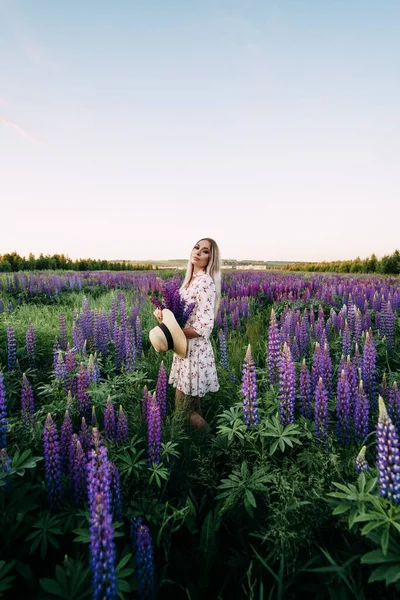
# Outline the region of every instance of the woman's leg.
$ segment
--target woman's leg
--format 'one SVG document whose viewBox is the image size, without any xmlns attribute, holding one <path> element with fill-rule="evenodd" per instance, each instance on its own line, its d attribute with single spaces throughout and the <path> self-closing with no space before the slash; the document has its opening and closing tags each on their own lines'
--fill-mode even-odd
<svg viewBox="0 0 400 600">
<path fill-rule="evenodd" d="M 209 425 L 202 416 L 202 412 L 200 406 L 200 397 L 189 397 L 182 391 L 176 388 L 175 403 L 175 410 L 185 412 L 189 421 L 191 425 L 197 429 L 201 429 L 209 433 L 210 429 Z"/>
</svg>

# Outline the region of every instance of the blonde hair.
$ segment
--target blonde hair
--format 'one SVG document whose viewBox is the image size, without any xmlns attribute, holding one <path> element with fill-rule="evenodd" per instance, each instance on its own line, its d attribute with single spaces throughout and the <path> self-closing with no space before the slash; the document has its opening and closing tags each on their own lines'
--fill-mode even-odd
<svg viewBox="0 0 400 600">
<path fill-rule="evenodd" d="M 201 238 L 197 243 L 201 241 L 208 241 L 210 244 L 210 255 L 208 263 L 206 267 L 206 273 L 210 275 L 213 280 L 215 286 L 216 292 L 214 311 L 214 317 L 217 314 L 221 298 L 221 260 L 219 248 L 215 240 L 208 238 Z M 181 289 L 187 287 L 192 278 L 194 266 L 189 257 L 189 259 L 185 276 Z"/>
</svg>

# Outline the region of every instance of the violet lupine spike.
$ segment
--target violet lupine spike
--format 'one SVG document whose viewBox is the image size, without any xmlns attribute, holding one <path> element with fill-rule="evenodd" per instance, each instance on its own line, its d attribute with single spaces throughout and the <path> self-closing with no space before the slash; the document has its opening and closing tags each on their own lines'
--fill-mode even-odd
<svg viewBox="0 0 400 600">
<path fill-rule="evenodd" d="M 368 398 L 365 393 L 363 386 L 363 381 L 361 380 L 358 387 L 355 398 L 354 415 L 354 423 L 355 437 L 357 440 L 361 440 L 365 438 L 368 434 L 369 430 L 369 402 Z"/>
<path fill-rule="evenodd" d="M 337 429 L 337 438 L 345 443 L 350 443 L 350 433 L 352 425 L 352 407 L 349 382 L 346 373 L 345 369 L 342 369 L 341 373 L 338 379 L 337 388 L 336 401 Z"/>
<path fill-rule="evenodd" d="M 30 321 L 26 333 L 26 348 L 28 360 L 29 367 L 33 369 L 36 365 L 35 353 L 36 345 L 36 331 L 32 323 Z"/>
<path fill-rule="evenodd" d="M 123 411 L 121 404 L 119 410 L 117 421 L 116 440 L 118 444 L 122 444 L 128 441 L 129 435 L 128 423 L 127 418 Z"/>
<path fill-rule="evenodd" d="M 123 522 L 123 518 L 122 499 L 121 491 L 120 476 L 117 468 L 115 464 L 110 461 L 109 464 L 111 479 L 111 511 L 113 516 L 113 520 L 120 522 Z"/>
<path fill-rule="evenodd" d="M 257 393 L 256 372 L 254 363 L 251 352 L 251 347 L 249 343 L 246 353 L 242 369 L 242 383 L 241 388 L 243 400 L 242 407 L 244 421 L 248 427 L 253 427 L 259 424 L 258 408 Z"/>
<path fill-rule="evenodd" d="M 272 309 L 270 319 L 268 341 L 268 369 L 269 383 L 274 386 L 279 380 L 280 347 L 280 336 L 278 324 L 274 309 Z"/>
<path fill-rule="evenodd" d="M 392 421 L 396 428 L 399 435 L 400 435 L 400 390 L 396 381 L 394 381 L 393 384 L 390 396 L 392 405 L 392 415 L 388 415 L 391 417 Z"/>
<path fill-rule="evenodd" d="M 97 361 L 97 354 L 95 351 L 95 354 L 90 354 L 88 363 L 88 367 L 87 371 L 88 375 L 88 382 L 91 383 L 91 382 L 98 383 L 100 382 L 100 372 L 99 367 Z"/>
<path fill-rule="evenodd" d="M 156 394 L 157 400 L 160 406 L 161 413 L 161 417 L 165 418 L 167 410 L 167 372 L 164 365 L 163 361 L 162 361 L 159 368 L 157 381 L 156 388 Z"/>
<path fill-rule="evenodd" d="M 388 401 L 388 393 L 389 387 L 387 381 L 386 372 L 383 373 L 382 381 L 379 387 L 379 394 L 383 399 L 385 403 L 386 405 Z M 389 411 L 389 416 L 391 416 L 390 413 Z"/>
<path fill-rule="evenodd" d="M 63 351 L 65 351 L 67 347 L 67 332 L 65 315 L 63 313 L 59 313 L 59 327 L 60 333 L 59 338 L 60 342 L 60 346 Z"/>
<path fill-rule="evenodd" d="M 135 331 L 136 329 L 136 334 L 135 338 L 136 342 L 136 350 L 137 356 L 141 357 L 143 350 L 143 342 L 142 327 L 140 317 L 139 319 L 139 315 L 136 320 Z"/>
<path fill-rule="evenodd" d="M 8 361 L 8 370 L 14 370 L 17 364 L 16 353 L 16 348 L 15 331 L 13 326 L 7 326 L 7 339 Z"/>
<path fill-rule="evenodd" d="M 314 418 L 316 429 L 316 437 L 318 445 L 326 448 L 328 441 L 328 395 L 323 383 L 321 376 L 315 390 L 315 413 Z"/>
<path fill-rule="evenodd" d="M 367 332 L 363 351 L 363 359 L 362 376 L 365 391 L 370 401 L 372 410 L 374 410 L 376 403 L 376 351 L 372 331 Z"/>
<path fill-rule="evenodd" d="M 150 465 L 153 463 L 159 464 L 160 460 L 161 438 L 161 416 L 160 407 L 156 398 L 156 394 L 154 391 L 154 394 L 149 396 L 147 404 L 147 419 L 148 441 L 148 461 Z"/>
<path fill-rule="evenodd" d="M 354 462 L 354 465 L 357 473 L 361 473 L 361 472 L 369 470 L 370 468 L 367 461 L 365 456 L 366 452 L 366 446 L 363 446 L 361 449 Z"/>
<path fill-rule="evenodd" d="M 126 330 L 125 341 L 126 348 L 125 349 L 125 369 L 126 373 L 132 373 L 135 371 L 136 363 L 136 341 L 135 343 L 136 335 L 135 330 L 132 326 L 128 326 Z"/>
<path fill-rule="evenodd" d="M 220 357 L 220 363 L 222 368 L 226 370 L 228 370 L 229 369 L 229 365 L 227 355 L 227 345 L 225 336 L 223 330 L 221 329 L 218 334 L 219 343 Z"/>
<path fill-rule="evenodd" d="M 116 440 L 116 427 L 115 410 L 110 396 L 108 396 L 104 413 L 104 432 L 106 437 L 111 440 Z"/>
<path fill-rule="evenodd" d="M 48 413 L 45 424 L 43 434 L 45 471 L 46 485 L 49 503 L 51 510 L 56 510 L 59 508 L 63 498 L 62 479 L 62 468 L 60 450 L 59 439 L 57 427 L 52 418 L 50 413 Z"/>
<path fill-rule="evenodd" d="M 389 352 L 394 348 L 395 337 L 394 336 L 394 330 L 395 316 L 393 310 L 392 310 L 390 301 L 385 303 L 382 314 L 382 325 L 384 336 L 385 334 L 386 345 Z"/>
<path fill-rule="evenodd" d="M 89 452 L 91 443 L 91 434 L 84 417 L 82 417 L 81 423 L 81 427 L 78 436 L 79 440 L 86 455 Z"/>
<path fill-rule="evenodd" d="M 349 355 L 351 351 L 351 332 L 348 324 L 347 319 L 345 321 L 345 325 L 342 334 L 342 351 L 345 356 Z"/>
<path fill-rule="evenodd" d="M 378 402 L 379 408 L 379 417 L 376 430 L 378 483 L 380 495 L 394 501 L 397 504 L 400 500 L 400 469 L 399 438 L 397 432 L 387 412 L 383 399 L 379 396 Z"/>
<path fill-rule="evenodd" d="M 142 400 L 141 398 L 142 414 L 142 418 L 144 422 L 147 422 L 147 409 L 148 401 L 151 396 L 150 392 L 148 391 L 147 386 L 144 386 L 143 391 Z"/>
<path fill-rule="evenodd" d="M 280 367 L 279 393 L 278 397 L 280 402 L 280 420 L 282 425 L 285 426 L 291 423 L 294 423 L 294 417 L 296 393 L 296 371 L 289 346 L 285 343 L 281 354 Z"/>
<path fill-rule="evenodd" d="M 89 396 L 87 392 L 89 381 L 88 374 L 82 361 L 79 368 L 76 378 L 77 382 L 77 398 L 78 404 L 79 414 L 87 419 L 90 419 L 90 401 Z"/>
<path fill-rule="evenodd" d="M 137 566 L 138 596 L 140 600 L 149 600 L 155 598 L 154 567 L 153 548 L 151 538 L 148 526 L 143 523 L 141 517 L 131 520 L 131 532 L 132 546 L 135 554 Z"/>
<path fill-rule="evenodd" d="M 92 571 L 93 600 L 114 600 L 117 596 L 117 581 L 115 564 L 116 556 L 114 537 L 114 530 L 112 524 L 111 489 L 111 476 L 106 447 L 100 443 L 98 433 L 95 428 L 93 432 L 94 440 L 94 447 L 90 450 L 87 470 L 88 476 L 88 492 L 90 543 L 90 563 Z"/>
<path fill-rule="evenodd" d="M 32 425 L 34 421 L 34 414 L 35 410 L 34 401 L 33 389 L 24 372 L 23 377 L 21 395 L 21 410 L 24 422 L 27 425 Z"/>
<path fill-rule="evenodd" d="M 6 446 L 7 440 L 8 425 L 7 416 L 6 391 L 4 381 L 4 375 L 0 371 L 0 450 Z"/>
<path fill-rule="evenodd" d="M 57 359 L 55 365 L 54 373 L 55 379 L 64 383 L 66 379 L 66 370 L 64 361 L 61 350 L 59 350 L 57 354 Z"/>
<path fill-rule="evenodd" d="M 313 356 L 313 362 L 311 372 L 312 390 L 313 395 L 314 393 L 320 377 L 324 380 L 324 356 L 323 351 L 318 341 L 317 343 L 316 341 Z"/>
<path fill-rule="evenodd" d="M 329 349 L 329 345 L 326 341 L 324 344 L 323 356 L 324 354 L 323 367 L 323 379 L 326 390 L 327 388 L 328 395 L 330 398 L 332 391 L 332 361 L 330 355 Z"/>
<path fill-rule="evenodd" d="M 82 506 L 87 500 L 87 454 L 83 449 L 77 434 L 73 434 L 71 437 L 68 453 L 69 465 L 69 478 L 74 506 Z"/>
<path fill-rule="evenodd" d="M 306 363 L 304 358 L 302 364 L 300 371 L 299 391 L 300 403 L 300 411 L 301 415 L 309 419 L 313 418 L 312 417 L 311 392 L 311 378 L 309 370 Z"/>
<path fill-rule="evenodd" d="M 69 456 L 69 452 L 73 431 L 72 422 L 68 410 L 66 410 L 61 428 L 60 442 L 61 448 L 61 457 L 63 470 L 66 471 L 68 466 Z"/>
</svg>

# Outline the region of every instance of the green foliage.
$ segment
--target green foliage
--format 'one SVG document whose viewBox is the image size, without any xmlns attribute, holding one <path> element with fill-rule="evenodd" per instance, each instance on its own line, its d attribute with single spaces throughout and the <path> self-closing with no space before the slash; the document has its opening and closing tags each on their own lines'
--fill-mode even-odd
<svg viewBox="0 0 400 600">
<path fill-rule="evenodd" d="M 271 479 L 264 468 L 256 469 L 251 474 L 245 461 L 239 469 L 234 469 L 232 473 L 226 478 L 222 479 L 221 484 L 217 486 L 217 489 L 222 490 L 216 497 L 217 501 L 219 499 L 223 500 L 222 504 L 219 509 L 218 515 L 222 516 L 224 512 L 237 508 L 243 505 L 249 516 L 253 518 L 253 509 L 257 508 L 256 495 L 257 493 L 266 491 L 266 483 Z"/>
<path fill-rule="evenodd" d="M 4 592 L 11 588 L 11 582 L 15 579 L 15 575 L 9 575 L 9 571 L 14 567 L 16 561 L 10 561 L 6 562 L 0 559 L 0 597 L 4 597 Z"/>
<path fill-rule="evenodd" d="M 52 516 L 48 511 L 40 516 L 39 520 L 33 524 L 33 530 L 24 540 L 28 542 L 31 541 L 30 548 L 30 554 L 36 550 L 40 549 L 41 558 L 44 559 L 47 553 L 49 545 L 55 548 L 59 549 L 59 543 L 56 536 L 62 536 L 63 532 L 61 526 L 61 519 L 57 516 Z"/>
</svg>

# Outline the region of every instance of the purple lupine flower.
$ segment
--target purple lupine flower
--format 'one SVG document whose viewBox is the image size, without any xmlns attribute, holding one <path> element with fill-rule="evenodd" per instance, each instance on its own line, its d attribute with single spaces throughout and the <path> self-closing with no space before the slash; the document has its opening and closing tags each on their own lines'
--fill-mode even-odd
<svg viewBox="0 0 400 600">
<path fill-rule="evenodd" d="M 67 345 L 65 355 L 65 364 L 67 372 L 73 372 L 75 369 L 76 364 L 75 361 L 75 355 L 73 351 L 70 347 L 69 343 L 67 343 Z"/>
<path fill-rule="evenodd" d="M 77 397 L 79 413 L 82 417 L 83 416 L 88 419 L 90 418 L 90 401 L 89 396 L 87 392 L 89 381 L 88 374 L 82 361 L 79 368 L 76 378 L 77 382 Z"/>
<path fill-rule="evenodd" d="M 354 338 L 356 343 L 360 344 L 361 342 L 362 333 L 363 327 L 363 322 L 362 315 L 360 309 L 356 309 L 355 324 L 355 334 Z"/>
<path fill-rule="evenodd" d="M 34 419 L 35 406 L 34 405 L 34 398 L 32 386 L 30 384 L 24 372 L 23 377 L 21 393 L 21 410 L 24 422 L 27 425 L 33 423 Z"/>
<path fill-rule="evenodd" d="M 251 347 L 249 343 L 245 356 L 242 371 L 242 383 L 241 388 L 243 399 L 242 408 L 244 421 L 248 427 L 252 427 L 258 425 L 259 421 L 258 412 L 256 373 L 255 367 L 251 352 Z"/>
<path fill-rule="evenodd" d="M 85 340 L 83 332 L 81 327 L 76 321 L 73 325 L 72 330 L 72 338 L 73 346 L 76 350 L 78 352 L 83 353 L 84 343 L 85 345 Z"/>
<path fill-rule="evenodd" d="M 90 562 L 92 571 L 93 599 L 98 600 L 115 599 L 117 595 L 117 582 L 115 564 L 116 554 L 114 538 L 114 530 L 112 524 L 111 489 L 111 476 L 106 447 L 101 444 L 97 428 L 93 429 L 94 447 L 90 450 L 87 470 L 88 474 L 88 491 L 90 542 Z"/>
<path fill-rule="evenodd" d="M 48 412 L 43 433 L 44 451 L 45 474 L 48 499 L 51 510 L 56 510 L 60 506 L 63 497 L 62 480 L 62 468 L 60 451 L 59 438 L 57 427 L 52 418 Z"/>
<path fill-rule="evenodd" d="M 26 347 L 28 362 L 30 368 L 35 368 L 35 363 L 36 363 L 35 359 L 36 339 L 36 331 L 34 327 L 30 321 L 26 333 Z"/>
<path fill-rule="evenodd" d="M 389 415 L 392 421 L 396 428 L 399 435 L 400 435 L 400 391 L 398 385 L 394 380 L 392 388 L 389 395 L 390 406 L 390 410 Z"/>
<path fill-rule="evenodd" d="M 391 307 L 390 301 L 386 303 L 382 316 L 382 319 L 383 323 L 382 323 L 388 351 L 393 350 L 395 341 L 394 331 L 395 315 Z"/>
<path fill-rule="evenodd" d="M 150 465 L 153 463 L 160 463 L 161 433 L 161 417 L 160 406 L 157 400 L 155 391 L 154 394 L 149 396 L 147 404 L 147 417 L 148 439 L 148 461 Z"/>
<path fill-rule="evenodd" d="M 313 361 L 311 373 L 312 381 L 312 393 L 314 394 L 316 388 L 320 377 L 324 380 L 325 375 L 324 370 L 324 355 L 321 347 L 318 341 L 317 343 L 316 341 L 313 356 Z"/>
<path fill-rule="evenodd" d="M 126 373 L 132 373 L 135 371 L 136 361 L 136 354 L 135 331 L 132 326 L 126 328 L 125 341 L 126 346 L 125 351 L 125 369 Z"/>
<path fill-rule="evenodd" d="M 0 314 L 3 313 L 4 313 L 4 304 L 3 300 L 0 299 Z"/>
<path fill-rule="evenodd" d="M 86 421 L 84 417 L 82 417 L 81 423 L 81 427 L 79 432 L 78 437 L 83 449 L 84 453 L 87 455 L 90 449 L 91 441 L 91 436 L 90 431 L 86 423 Z"/>
<path fill-rule="evenodd" d="M 57 359 L 55 365 L 54 373 L 55 379 L 60 381 L 65 382 L 66 378 L 66 370 L 64 361 L 61 350 L 59 350 L 57 354 Z"/>
<path fill-rule="evenodd" d="M 54 340 L 53 349 L 53 370 L 55 373 L 57 369 L 58 355 L 60 348 L 57 336 L 56 336 Z"/>
<path fill-rule="evenodd" d="M 231 371 L 230 375 L 229 373 L 229 379 L 232 384 L 236 384 L 237 379 L 236 377 L 236 373 L 235 375 L 234 371 Z"/>
<path fill-rule="evenodd" d="M 108 396 L 104 413 L 104 432 L 106 437 L 111 440 L 116 440 L 116 427 L 115 410 L 110 396 Z"/>
<path fill-rule="evenodd" d="M 361 380 L 358 387 L 355 398 L 354 413 L 354 422 L 355 438 L 360 440 L 364 439 L 368 435 L 369 425 L 369 402 L 368 398 L 365 393 L 363 386 L 363 381 Z"/>
<path fill-rule="evenodd" d="M 379 408 L 379 417 L 376 430 L 377 448 L 377 464 L 379 492 L 382 497 L 386 497 L 397 503 L 400 502 L 400 467 L 399 444 L 399 438 L 396 430 L 387 412 L 383 399 L 379 396 L 378 402 Z"/>
<path fill-rule="evenodd" d="M 132 519 L 131 524 L 131 532 L 132 546 L 136 557 L 137 569 L 138 592 L 140 600 L 147 600 L 155 598 L 154 585 L 154 568 L 153 549 L 149 529 L 147 525 L 143 524 L 142 520 L 139 516 L 137 519 Z"/>
<path fill-rule="evenodd" d="M 223 369 L 228 370 L 229 368 L 228 360 L 227 355 L 227 345 L 225 336 L 223 330 L 221 329 L 218 334 L 219 341 L 220 357 L 220 362 Z"/>
<path fill-rule="evenodd" d="M 307 418 L 310 419 L 312 418 L 311 394 L 311 378 L 309 370 L 306 363 L 304 358 L 302 364 L 300 371 L 299 391 L 300 403 L 300 414 Z"/>
<path fill-rule="evenodd" d="M 67 336 L 66 321 L 65 317 L 63 313 L 59 313 L 59 319 L 60 337 L 59 335 L 61 349 L 65 351 L 67 347 Z"/>
<path fill-rule="evenodd" d="M 10 325 L 11 326 L 7 326 L 7 337 L 8 359 L 8 370 L 15 370 L 17 362 L 16 357 L 16 347 L 15 332 L 14 327 Z"/>
<path fill-rule="evenodd" d="M 87 500 L 87 455 L 83 449 L 77 434 L 73 434 L 70 440 L 70 444 L 68 449 L 69 469 L 70 484 L 73 500 L 75 506 L 82 506 Z"/>
<path fill-rule="evenodd" d="M 347 319 L 346 318 L 344 328 L 342 334 L 342 351 L 345 356 L 349 355 L 351 351 L 351 332 L 348 323 Z"/>
<path fill-rule="evenodd" d="M 332 391 L 332 361 L 330 356 L 329 347 L 328 343 L 325 340 L 323 354 L 324 355 L 323 362 L 323 382 L 330 398 Z"/>
<path fill-rule="evenodd" d="M 280 421 L 284 426 L 294 422 L 294 417 L 296 393 L 296 371 L 289 346 L 285 343 L 281 354 L 280 367 L 279 393 L 278 397 L 280 401 Z"/>
<path fill-rule="evenodd" d="M 6 446 L 7 438 L 8 427 L 7 414 L 6 393 L 4 381 L 4 375 L 0 371 L 0 450 Z"/>
<path fill-rule="evenodd" d="M 111 511 L 114 520 L 119 522 L 123 522 L 122 497 L 121 493 L 121 489 L 120 478 L 118 470 L 115 464 L 110 461 L 109 464 L 111 479 L 110 485 L 111 487 Z"/>
<path fill-rule="evenodd" d="M 342 369 L 340 377 L 338 379 L 337 387 L 336 412 L 338 420 L 337 425 L 337 437 L 345 443 L 349 443 L 350 439 L 350 434 L 352 423 L 352 408 L 350 388 L 345 369 Z"/>
<path fill-rule="evenodd" d="M 123 411 L 121 404 L 119 410 L 117 421 L 116 434 L 116 440 L 118 444 L 122 444 L 128 440 L 129 435 L 127 418 Z"/>
<path fill-rule="evenodd" d="M 314 417 L 316 429 L 316 437 L 318 445 L 326 447 L 328 440 L 328 395 L 323 383 L 322 377 L 320 377 L 315 392 L 315 415 Z"/>
<path fill-rule="evenodd" d="M 365 391 L 371 403 L 371 408 L 374 409 L 376 405 L 376 349 L 371 329 L 366 335 L 363 353 L 363 359 L 362 376 Z"/>
<path fill-rule="evenodd" d="M 268 340 L 268 371 L 269 381 L 271 385 L 275 385 L 279 380 L 280 345 L 280 338 L 278 324 L 274 309 L 272 309 L 271 312 Z"/>
<path fill-rule="evenodd" d="M 140 317 L 139 319 L 139 315 L 136 320 L 135 328 L 136 332 L 136 350 L 137 356 L 141 357 L 143 350 L 143 342 L 142 327 Z"/>
<path fill-rule="evenodd" d="M 66 409 L 61 429 L 61 434 L 60 438 L 61 446 L 61 454 L 62 466 L 64 470 L 68 470 L 67 469 L 69 458 L 69 452 L 71 440 L 73 433 L 72 421 L 69 415 L 69 411 Z"/>
<path fill-rule="evenodd" d="M 223 321 L 222 326 L 223 326 L 223 330 L 225 337 L 226 340 L 228 340 L 229 330 L 228 319 L 226 311 L 224 311 Z"/>
<path fill-rule="evenodd" d="M 357 473 L 361 473 L 361 472 L 369 470 L 370 468 L 367 461 L 365 457 L 366 451 L 366 446 L 363 446 L 361 449 L 354 462 L 354 465 Z"/>
<path fill-rule="evenodd" d="M 89 382 L 99 383 L 100 381 L 100 371 L 97 360 L 97 354 L 95 351 L 95 355 L 91 354 L 90 355 L 88 363 L 88 382 L 91 383 Z"/>
<path fill-rule="evenodd" d="M 147 422 L 147 408 L 149 397 L 151 397 L 151 395 L 148 390 L 146 386 L 144 386 L 142 398 L 142 417 L 143 421 Z"/>
<path fill-rule="evenodd" d="M 167 372 L 164 365 L 163 361 L 162 361 L 159 369 L 156 387 L 156 394 L 157 400 L 160 406 L 161 414 L 162 418 L 166 417 L 167 407 Z"/>
</svg>

